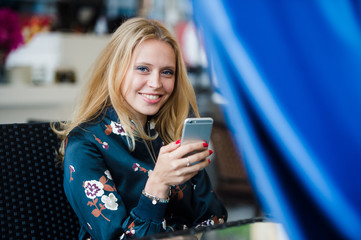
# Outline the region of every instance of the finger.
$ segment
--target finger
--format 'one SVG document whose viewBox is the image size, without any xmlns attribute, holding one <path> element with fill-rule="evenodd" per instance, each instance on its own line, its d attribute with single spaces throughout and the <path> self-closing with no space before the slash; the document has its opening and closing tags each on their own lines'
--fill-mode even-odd
<svg viewBox="0 0 361 240">
<path fill-rule="evenodd" d="M 197 142 L 182 145 L 176 150 L 173 153 L 174 157 L 181 158 L 185 156 L 191 154 L 189 153 L 200 152 L 205 150 L 208 148 L 208 144 L 205 142 L 199 141 Z"/>
<path fill-rule="evenodd" d="M 185 167 L 185 173 L 197 173 L 201 170 L 208 166 L 210 163 L 211 162 L 210 159 L 206 158 L 206 159 L 200 161 L 194 164 L 189 166 L 190 167 Z"/>
<path fill-rule="evenodd" d="M 175 174 L 173 178 L 171 179 L 173 180 L 171 184 L 172 185 L 177 185 L 181 184 L 195 176 L 199 171 L 203 169 L 210 164 L 210 159 L 205 159 L 196 164 L 192 165 L 188 166 L 190 167 L 185 166 L 175 171 Z"/>
<path fill-rule="evenodd" d="M 191 155 L 185 157 L 181 159 L 182 161 L 183 166 L 187 166 L 192 165 L 201 161 L 205 159 L 210 156 L 213 152 L 212 150 L 208 150 L 208 149 L 201 152 L 195 153 Z"/>
<path fill-rule="evenodd" d="M 176 140 L 178 141 L 172 142 L 166 145 L 161 147 L 160 152 L 163 153 L 168 153 L 172 152 L 178 148 L 180 147 L 180 140 Z"/>
<path fill-rule="evenodd" d="M 177 175 L 178 177 L 173 178 L 174 182 L 174 183 L 181 184 L 182 184 L 187 181 L 193 177 L 198 174 L 199 171 L 203 169 L 209 164 L 208 160 L 205 160 L 200 163 L 193 165 L 189 167 L 185 167 L 181 170 L 179 170 Z"/>
</svg>

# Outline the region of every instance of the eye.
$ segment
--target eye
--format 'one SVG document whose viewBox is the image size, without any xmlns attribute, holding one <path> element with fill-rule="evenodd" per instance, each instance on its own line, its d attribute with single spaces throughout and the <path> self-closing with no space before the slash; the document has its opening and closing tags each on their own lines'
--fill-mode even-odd
<svg viewBox="0 0 361 240">
<path fill-rule="evenodd" d="M 171 76 L 175 75 L 174 74 L 174 71 L 172 70 L 163 70 L 162 73 L 162 75 Z"/>
<path fill-rule="evenodd" d="M 143 72 L 146 72 L 150 70 L 145 66 L 138 66 L 137 65 L 136 70 Z"/>
</svg>

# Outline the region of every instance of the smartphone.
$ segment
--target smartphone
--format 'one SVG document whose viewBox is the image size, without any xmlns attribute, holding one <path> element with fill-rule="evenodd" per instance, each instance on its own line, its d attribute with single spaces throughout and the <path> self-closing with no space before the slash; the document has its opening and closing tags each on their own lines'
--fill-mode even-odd
<svg viewBox="0 0 361 240">
<path fill-rule="evenodd" d="M 185 119 L 183 128 L 181 141 L 181 145 L 191 143 L 197 141 L 201 141 L 205 142 L 209 144 L 213 123 L 213 119 L 209 117 L 205 117 L 201 118 L 189 118 Z M 197 152 L 192 152 L 183 157 L 186 157 L 195 153 Z"/>
</svg>

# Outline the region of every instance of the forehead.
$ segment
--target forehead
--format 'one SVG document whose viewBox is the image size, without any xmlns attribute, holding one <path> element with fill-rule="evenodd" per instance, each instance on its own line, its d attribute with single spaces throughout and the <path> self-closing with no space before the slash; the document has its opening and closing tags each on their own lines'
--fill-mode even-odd
<svg viewBox="0 0 361 240">
<path fill-rule="evenodd" d="M 136 46 L 133 52 L 132 56 L 133 62 L 150 62 L 148 63 L 156 62 L 160 64 L 174 65 L 175 67 L 176 57 L 175 52 L 172 46 L 168 43 L 160 40 L 154 39 L 150 39 L 142 42 Z"/>
</svg>

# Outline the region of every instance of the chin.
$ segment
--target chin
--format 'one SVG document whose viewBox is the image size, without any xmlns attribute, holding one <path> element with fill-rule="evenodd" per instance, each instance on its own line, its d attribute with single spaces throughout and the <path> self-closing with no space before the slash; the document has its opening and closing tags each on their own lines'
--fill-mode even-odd
<svg viewBox="0 0 361 240">
<path fill-rule="evenodd" d="M 150 112 L 144 115 L 151 116 L 155 115 L 160 111 L 153 111 L 155 112 Z"/>
<path fill-rule="evenodd" d="M 142 114 L 146 116 L 152 116 L 158 113 L 159 111 L 159 109 L 153 111 L 149 111 L 139 112 Z"/>
</svg>

